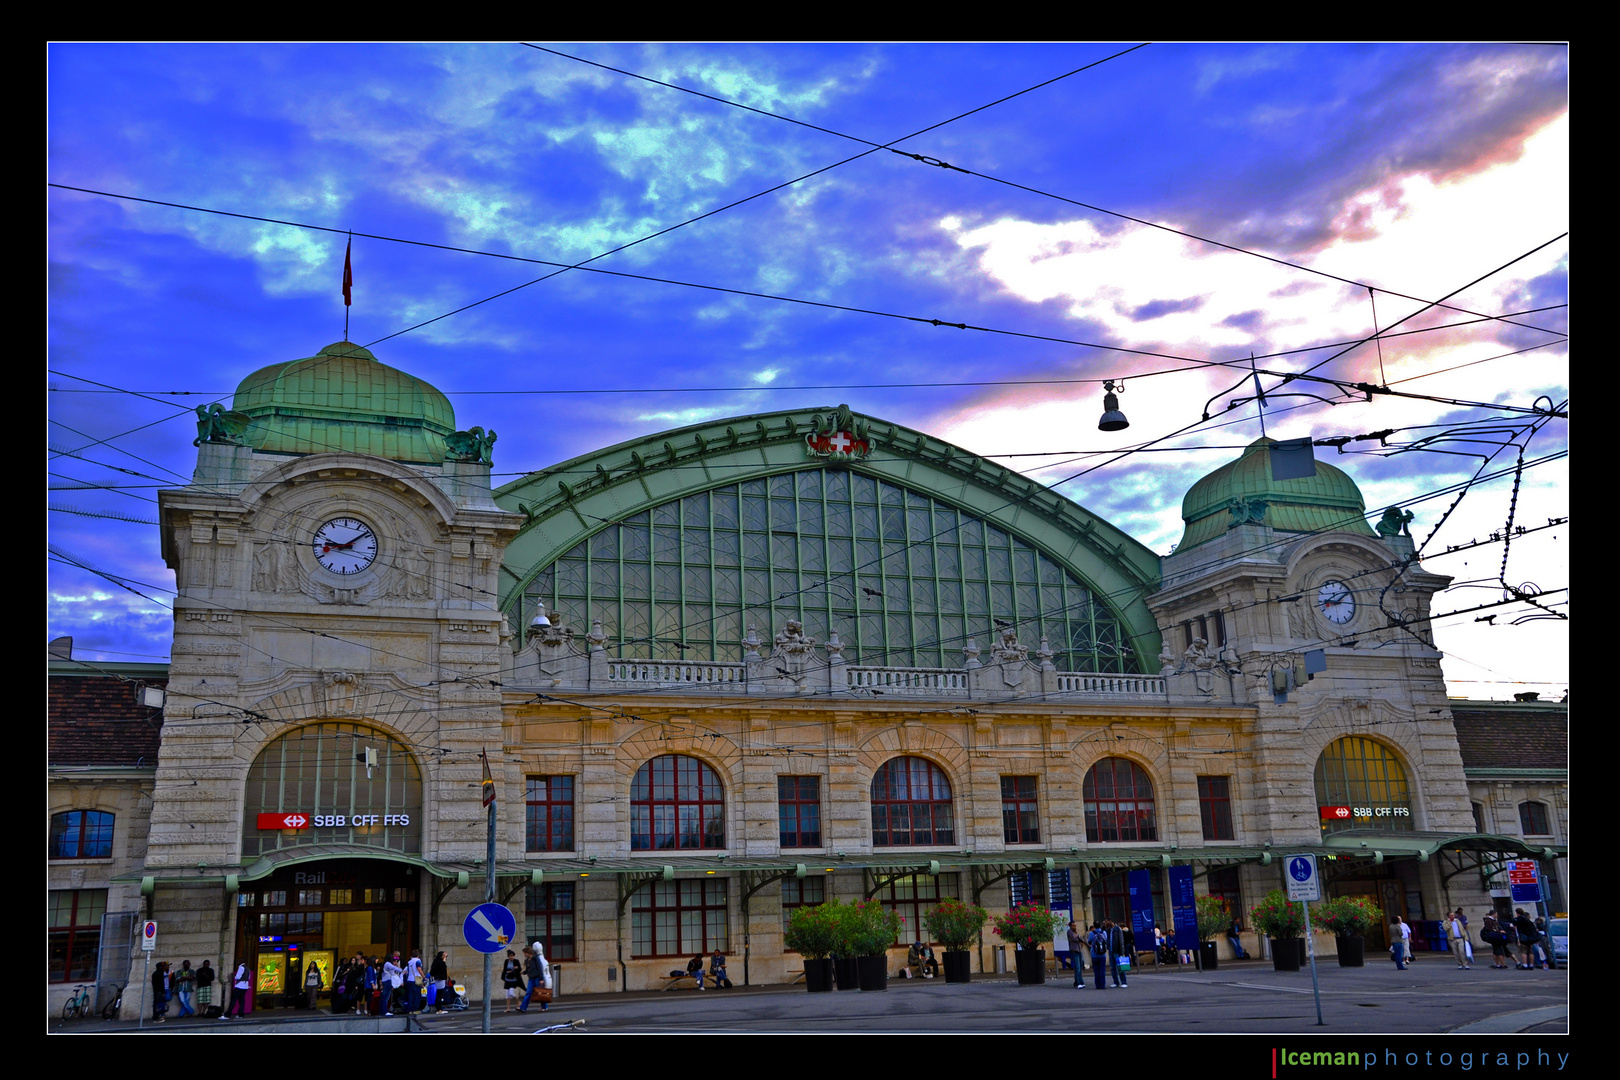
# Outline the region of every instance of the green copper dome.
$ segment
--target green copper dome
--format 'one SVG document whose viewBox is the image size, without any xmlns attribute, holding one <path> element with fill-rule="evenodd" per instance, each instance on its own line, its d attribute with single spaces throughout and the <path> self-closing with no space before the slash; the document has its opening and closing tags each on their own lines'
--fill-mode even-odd
<svg viewBox="0 0 1620 1080">
<path fill-rule="evenodd" d="M 1318 460 L 1314 477 L 1273 481 L 1270 450 L 1277 441 L 1263 438 L 1249 445 L 1237 460 L 1225 464 L 1193 485 L 1183 500 L 1182 516 L 1186 527 L 1178 552 L 1220 537 L 1227 529 L 1249 522 L 1262 524 L 1280 532 L 1300 533 L 1342 531 L 1376 535 L 1365 519 L 1365 502 L 1355 483 L 1341 470 Z"/>
<path fill-rule="evenodd" d="M 233 409 L 253 418 L 244 438 L 256 451 L 294 455 L 330 452 L 350 452 L 418 464 L 440 465 L 446 458 L 446 437 L 455 431 L 454 411 L 447 398 L 430 384 L 379 362 L 367 349 L 344 340 L 323 348 L 316 356 L 267 366 L 246 377 L 236 390 Z"/>
</svg>

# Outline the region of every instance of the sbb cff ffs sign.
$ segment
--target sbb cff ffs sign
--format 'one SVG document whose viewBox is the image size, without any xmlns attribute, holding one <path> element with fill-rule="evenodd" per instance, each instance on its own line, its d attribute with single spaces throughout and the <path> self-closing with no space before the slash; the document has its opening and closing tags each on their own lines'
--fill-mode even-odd
<svg viewBox="0 0 1620 1080">
<path fill-rule="evenodd" d="M 275 831 L 327 827 L 410 826 L 409 814 L 395 814 L 313 815 L 300 812 L 284 813 L 262 813 L 257 815 L 257 829 Z"/>
</svg>

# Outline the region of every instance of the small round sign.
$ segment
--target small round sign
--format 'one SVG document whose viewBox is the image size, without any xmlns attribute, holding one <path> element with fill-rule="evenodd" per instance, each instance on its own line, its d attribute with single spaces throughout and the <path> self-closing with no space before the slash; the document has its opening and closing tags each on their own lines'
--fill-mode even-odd
<svg viewBox="0 0 1620 1080">
<path fill-rule="evenodd" d="M 470 947 L 481 953 L 497 953 L 509 947 L 516 937 L 516 918 L 512 911 L 503 905 L 495 903 L 484 903 L 473 909 L 464 922 L 464 938 Z"/>
</svg>

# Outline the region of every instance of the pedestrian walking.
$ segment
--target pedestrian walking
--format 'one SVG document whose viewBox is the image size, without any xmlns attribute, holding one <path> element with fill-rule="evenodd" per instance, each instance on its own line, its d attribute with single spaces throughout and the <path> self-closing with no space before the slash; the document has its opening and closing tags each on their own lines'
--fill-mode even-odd
<svg viewBox="0 0 1620 1080">
<path fill-rule="evenodd" d="M 1073 976 L 1073 988 L 1084 988 L 1082 952 L 1084 942 L 1075 920 L 1069 920 L 1066 937 L 1069 952 L 1072 958 Z"/>
<path fill-rule="evenodd" d="M 1471 959 L 1467 954 L 1467 936 L 1462 921 L 1461 911 L 1459 909 L 1446 917 L 1446 931 L 1452 953 L 1460 970 L 1471 970 Z"/>
<path fill-rule="evenodd" d="M 513 951 L 508 949 L 502 970 L 502 983 L 505 993 L 505 1008 L 503 1012 L 507 1013 L 511 1011 L 513 1002 L 524 984 L 522 963 L 517 960 Z"/>
<path fill-rule="evenodd" d="M 251 978 L 248 966 L 245 960 L 239 960 L 232 977 L 232 986 L 229 1007 L 219 1019 L 245 1018 L 247 994 L 251 986 Z"/>
</svg>

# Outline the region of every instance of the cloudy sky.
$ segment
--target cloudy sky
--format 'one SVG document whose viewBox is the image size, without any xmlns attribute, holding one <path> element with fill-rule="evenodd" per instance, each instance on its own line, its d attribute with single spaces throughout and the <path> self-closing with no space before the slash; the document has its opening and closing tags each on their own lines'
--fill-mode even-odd
<svg viewBox="0 0 1620 1080">
<path fill-rule="evenodd" d="M 1479 698 L 1567 691 L 1568 622 L 1522 603 L 1474 611 L 1531 582 L 1551 612 L 1567 613 L 1567 517 L 1566 421 L 1525 411 L 1567 403 L 1568 58 L 1563 46 L 1125 44 L 1034 45 L 54 45 L 49 58 L 49 230 L 48 638 L 72 634 L 79 658 L 166 660 L 173 578 L 158 554 L 156 491 L 190 479 L 196 405 L 226 400 L 245 374 L 343 338 L 343 232 L 356 232 L 350 338 L 450 394 L 460 426 L 495 428 L 497 483 L 628 437 L 749 412 L 839 404 L 913 426 L 1028 472 L 1167 554 L 1181 536 L 1180 499 L 1192 482 L 1261 434 L 1248 358 L 1261 370 L 1272 437 L 1391 435 L 1317 453 L 1352 473 L 1372 508 L 1408 504 L 1428 569 L 1457 579 L 1434 606 L 1452 694 Z M 1103 379 L 1123 379 L 1127 432 L 1099 433 Z M 1360 395 L 1280 377 L 1304 372 L 1423 396 Z M 1511 518 L 1526 534 L 1490 543 Z"/>
</svg>

